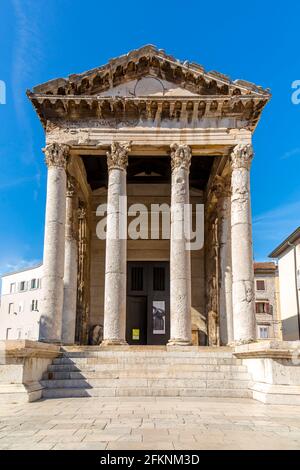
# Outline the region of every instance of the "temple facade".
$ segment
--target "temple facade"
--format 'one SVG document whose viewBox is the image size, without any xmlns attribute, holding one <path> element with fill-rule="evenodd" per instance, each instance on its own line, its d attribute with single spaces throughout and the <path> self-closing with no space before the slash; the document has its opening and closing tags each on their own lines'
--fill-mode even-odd
<svg viewBox="0 0 300 470">
<path fill-rule="evenodd" d="M 38 86 L 27 93 L 45 130 L 46 143 L 44 153 L 48 170 L 40 331 L 40 339 L 53 343 L 120 345 L 124 344 L 163 345 L 185 345 L 198 344 L 214 346 L 252 342 L 256 335 L 250 191 L 250 172 L 253 155 L 252 136 L 264 107 L 270 98 L 269 91 L 243 80 L 232 81 L 223 74 L 207 71 L 198 64 L 180 61 L 153 46 L 146 46 L 112 60 L 108 64 L 81 74 L 53 80 Z"/>
</svg>

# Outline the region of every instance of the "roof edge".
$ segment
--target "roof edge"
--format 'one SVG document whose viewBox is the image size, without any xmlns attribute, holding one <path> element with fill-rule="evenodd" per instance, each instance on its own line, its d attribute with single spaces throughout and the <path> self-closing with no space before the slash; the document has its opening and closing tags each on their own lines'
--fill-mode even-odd
<svg viewBox="0 0 300 470">
<path fill-rule="evenodd" d="M 268 256 L 270 258 L 276 258 L 280 256 L 287 248 L 297 240 L 300 239 L 300 226 L 293 232 L 276 247 Z"/>
<path fill-rule="evenodd" d="M 40 267 L 44 264 L 41 262 L 37 264 L 30 267 L 25 268 L 9 272 L 7 272 L 1 275 L 0 278 L 8 277 L 8 276 L 24 272 L 39 268 Z"/>
</svg>

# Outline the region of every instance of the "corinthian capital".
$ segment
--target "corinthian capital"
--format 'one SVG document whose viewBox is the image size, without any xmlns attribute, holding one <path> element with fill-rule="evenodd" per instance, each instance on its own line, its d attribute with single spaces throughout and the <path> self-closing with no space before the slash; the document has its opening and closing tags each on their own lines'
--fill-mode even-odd
<svg viewBox="0 0 300 470">
<path fill-rule="evenodd" d="M 191 162 L 191 150 L 189 146 L 185 144 L 180 144 L 174 143 L 170 145 L 171 151 L 171 167 L 172 171 L 179 168 L 183 168 L 189 171 L 190 166 Z"/>
<path fill-rule="evenodd" d="M 69 155 L 70 148 L 67 144 L 51 143 L 53 144 L 48 144 L 43 150 L 45 154 L 45 160 L 48 167 L 60 167 L 66 169 L 68 159 Z"/>
<path fill-rule="evenodd" d="M 128 164 L 128 152 L 130 151 L 131 147 L 131 142 L 123 143 L 116 142 L 112 142 L 111 147 L 111 151 L 107 153 L 107 160 L 108 170 L 115 169 L 120 169 L 125 170 Z"/>
<path fill-rule="evenodd" d="M 234 148 L 231 154 L 231 161 L 232 169 L 245 168 L 249 170 L 251 165 L 251 163 L 253 156 L 253 148 L 251 144 L 239 144 L 234 147 Z"/>
</svg>

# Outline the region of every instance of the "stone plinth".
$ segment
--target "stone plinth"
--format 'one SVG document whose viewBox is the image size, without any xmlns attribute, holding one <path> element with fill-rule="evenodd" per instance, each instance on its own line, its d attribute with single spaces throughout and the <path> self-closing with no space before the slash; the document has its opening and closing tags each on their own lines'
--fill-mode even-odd
<svg viewBox="0 0 300 470">
<path fill-rule="evenodd" d="M 0 403 L 19 403 L 36 401 L 41 398 L 43 386 L 40 383 L 43 374 L 51 363 L 53 359 L 59 355 L 60 347 L 57 345 L 26 340 L 8 340 L 6 341 L 0 341 Z"/>
<path fill-rule="evenodd" d="M 262 402 L 272 404 L 300 404 L 300 341 L 284 342 L 286 341 L 268 341 L 242 345 L 236 347 L 234 355 L 238 358 L 243 360 L 243 362 L 247 367 L 253 381 L 250 388 L 253 392 L 253 398 Z"/>
</svg>

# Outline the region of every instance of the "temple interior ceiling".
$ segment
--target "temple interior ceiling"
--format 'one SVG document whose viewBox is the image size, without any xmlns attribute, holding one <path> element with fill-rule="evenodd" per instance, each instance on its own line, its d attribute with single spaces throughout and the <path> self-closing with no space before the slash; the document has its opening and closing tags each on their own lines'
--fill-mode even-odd
<svg viewBox="0 0 300 470">
<path fill-rule="evenodd" d="M 129 163 L 127 169 L 127 184 L 161 184 L 170 183 L 171 179 L 171 168 L 169 156 L 129 156 Z M 106 155 L 86 155 L 81 157 L 87 174 L 87 181 L 90 186 L 92 191 L 96 190 L 102 187 L 107 187 L 108 178 L 107 163 Z M 215 157 L 211 156 L 193 156 L 190 171 L 190 186 L 196 189 L 204 190 L 208 180 Z"/>
</svg>

